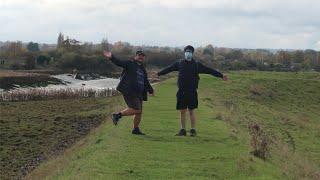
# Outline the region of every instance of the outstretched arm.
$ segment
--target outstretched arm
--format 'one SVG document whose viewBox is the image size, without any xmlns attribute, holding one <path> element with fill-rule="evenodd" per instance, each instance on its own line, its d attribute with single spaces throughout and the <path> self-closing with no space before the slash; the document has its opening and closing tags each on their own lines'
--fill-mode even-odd
<svg viewBox="0 0 320 180">
<path fill-rule="evenodd" d="M 208 67 L 199 62 L 198 63 L 198 72 L 201 73 L 206 74 L 210 74 L 216 77 L 222 78 L 222 79 L 226 81 L 227 79 L 228 81 L 228 77 L 225 75 L 224 75 L 218 71 L 214 69 Z"/>
<path fill-rule="evenodd" d="M 112 53 L 108 51 L 104 51 L 104 55 L 106 58 L 111 60 L 114 64 L 123 68 L 127 68 L 126 67 L 128 63 L 128 61 L 119 60 L 119 59 L 115 57 Z"/>
<path fill-rule="evenodd" d="M 156 74 L 159 76 L 167 74 L 173 71 L 178 71 L 178 63 L 180 62 L 176 62 L 172 64 L 165 68 Z"/>
</svg>

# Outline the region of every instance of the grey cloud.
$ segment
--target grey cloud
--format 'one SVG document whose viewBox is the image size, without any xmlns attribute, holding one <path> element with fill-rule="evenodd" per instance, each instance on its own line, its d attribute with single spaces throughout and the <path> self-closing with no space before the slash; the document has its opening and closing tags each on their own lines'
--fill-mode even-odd
<svg viewBox="0 0 320 180">
<path fill-rule="evenodd" d="M 240 0 L 236 1 L 226 0 L 211 1 L 207 0 L 169 0 L 140 0 L 136 1 L 130 0 L 113 1 L 109 0 L 78 1 L 74 0 L 63 0 L 51 1 L 47 0 L 29 1 L 25 0 L 9 1 L 0 0 L 0 22 L 2 26 L 0 30 L 0 40 L 15 40 L 19 39 L 25 41 L 55 42 L 59 31 L 83 41 L 91 41 L 98 42 L 107 35 L 111 41 L 126 41 L 136 44 L 180 46 L 186 44 L 204 45 L 211 43 L 217 46 L 254 48 L 319 48 L 320 34 L 320 16 L 318 12 L 320 5 L 318 1 L 305 0 L 301 1 L 277 1 L 273 0 L 269 1 Z"/>
</svg>

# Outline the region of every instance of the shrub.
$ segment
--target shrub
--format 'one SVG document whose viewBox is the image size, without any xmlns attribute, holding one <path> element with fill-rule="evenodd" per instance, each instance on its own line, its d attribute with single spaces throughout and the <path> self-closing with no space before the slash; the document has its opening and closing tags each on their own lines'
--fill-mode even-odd
<svg viewBox="0 0 320 180">
<path fill-rule="evenodd" d="M 248 129 L 249 127 L 249 132 L 251 136 L 251 145 L 253 149 L 253 150 L 251 153 L 255 156 L 260 158 L 264 160 L 266 160 L 267 157 L 269 153 L 270 147 L 269 149 L 270 143 L 270 142 L 266 134 L 264 133 L 259 124 L 255 123 L 251 123 L 253 124 L 249 124 Z"/>
<path fill-rule="evenodd" d="M 25 69 L 29 69 L 28 70 L 36 68 L 35 67 L 35 55 L 31 53 L 27 54 L 25 61 Z"/>
<path fill-rule="evenodd" d="M 46 55 L 39 55 L 36 60 L 38 65 L 41 65 L 48 64 L 50 60 L 50 59 L 51 58 Z"/>
<path fill-rule="evenodd" d="M 14 70 L 18 70 L 21 69 L 21 65 L 20 64 L 16 62 L 17 63 L 14 63 L 10 65 L 10 69 Z"/>
</svg>

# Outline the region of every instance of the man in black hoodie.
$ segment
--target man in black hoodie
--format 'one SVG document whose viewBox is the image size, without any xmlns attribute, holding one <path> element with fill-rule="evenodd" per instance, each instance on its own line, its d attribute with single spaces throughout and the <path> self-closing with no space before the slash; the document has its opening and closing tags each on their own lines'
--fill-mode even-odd
<svg viewBox="0 0 320 180">
<path fill-rule="evenodd" d="M 116 65 L 123 68 L 122 75 L 121 73 L 120 81 L 116 89 L 121 92 L 128 107 L 122 111 L 114 113 L 112 116 L 112 118 L 114 125 L 117 125 L 119 120 L 123 116 L 134 116 L 134 118 L 132 134 L 139 135 L 146 135 L 142 133 L 139 127 L 141 121 L 142 107 L 143 101 L 147 101 L 147 92 L 153 96 L 154 95 L 154 91 L 148 80 L 147 72 L 143 64 L 145 57 L 144 52 L 140 50 L 136 52 L 136 56 L 131 60 L 120 60 L 114 56 L 111 52 L 104 51 L 104 56 L 112 61 Z"/>
<path fill-rule="evenodd" d="M 212 75 L 221 78 L 226 81 L 228 78 L 227 76 L 213 69 L 207 67 L 200 63 L 200 62 L 193 59 L 194 48 L 189 45 L 184 48 L 185 58 L 177 61 L 159 72 L 158 71 L 158 76 L 164 75 L 173 71 L 177 71 L 179 72 L 177 85 L 178 84 L 177 100 L 176 109 L 180 111 L 180 116 L 181 128 L 177 136 L 186 136 L 187 133 L 185 129 L 186 113 L 189 109 L 189 113 L 191 122 L 191 126 L 190 135 L 192 136 L 196 136 L 196 132 L 195 128 L 196 120 L 194 109 L 198 108 L 198 96 L 197 91 L 199 79 L 199 73 L 211 74 Z"/>
</svg>

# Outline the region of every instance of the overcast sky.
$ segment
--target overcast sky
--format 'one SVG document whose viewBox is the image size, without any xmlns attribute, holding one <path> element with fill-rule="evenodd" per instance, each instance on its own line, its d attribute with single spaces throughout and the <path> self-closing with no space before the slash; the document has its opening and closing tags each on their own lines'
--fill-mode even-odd
<svg viewBox="0 0 320 180">
<path fill-rule="evenodd" d="M 56 43 L 59 31 L 81 41 L 100 42 L 102 38 L 107 37 L 110 42 L 120 41 L 126 41 L 136 45 L 181 46 L 188 44 L 198 46 L 210 44 L 221 47 L 248 48 L 268 48 L 313 49 L 320 50 L 320 0 L 314 0 L 112 0 L 4 0 L 0 0 L 0 41 L 12 40 L 33 41 L 44 43 Z"/>
</svg>

